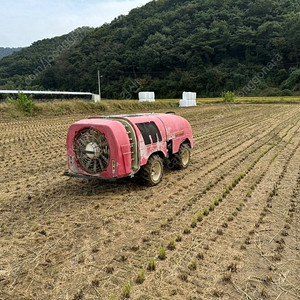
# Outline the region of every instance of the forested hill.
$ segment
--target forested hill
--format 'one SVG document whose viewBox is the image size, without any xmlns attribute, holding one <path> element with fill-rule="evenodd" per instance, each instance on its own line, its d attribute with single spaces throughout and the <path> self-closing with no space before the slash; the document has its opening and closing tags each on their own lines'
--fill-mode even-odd
<svg viewBox="0 0 300 300">
<path fill-rule="evenodd" d="M 39 77 L 41 73 L 45 70 L 63 53 L 82 40 L 87 34 L 94 29 L 87 27 L 81 27 L 65 35 L 53 38 L 46 39 L 35 42 L 29 47 L 23 48 L 19 51 L 12 54 L 0 60 L 0 89 L 29 89 L 40 88 L 39 85 L 34 86 L 34 80 Z"/>
<path fill-rule="evenodd" d="M 158 97 L 179 97 L 182 91 L 195 91 L 201 96 L 218 96 L 225 90 L 234 91 L 240 95 L 256 95 L 260 94 L 273 95 L 300 93 L 300 0 L 157 0 L 133 10 L 126 16 L 120 16 L 111 23 L 98 28 L 83 38 L 81 42 L 74 45 L 68 50 L 64 52 L 48 67 L 36 77 L 32 84 L 48 89 L 97 91 L 97 69 L 101 71 L 103 96 L 109 98 L 122 98 L 135 97 L 139 90 L 154 90 Z M 3 59 L 0 63 L 0 85 L 3 84 Z M 17 81 L 18 85 L 24 84 Z"/>
<path fill-rule="evenodd" d="M 18 47 L 18 48 L 2 47 L 0 47 L 0 61 L 3 57 L 8 56 L 12 54 L 17 51 L 19 51 L 23 48 Z"/>
</svg>

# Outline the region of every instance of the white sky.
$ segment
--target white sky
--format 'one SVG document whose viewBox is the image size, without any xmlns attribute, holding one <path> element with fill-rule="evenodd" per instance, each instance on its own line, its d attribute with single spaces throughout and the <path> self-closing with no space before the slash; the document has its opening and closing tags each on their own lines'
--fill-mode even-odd
<svg viewBox="0 0 300 300">
<path fill-rule="evenodd" d="M 0 47 L 23 47 L 31 45 L 35 41 L 65 34 L 79 27 L 83 26 L 98 27 L 106 22 L 110 22 L 116 17 L 122 14 L 126 14 L 133 8 L 142 6 L 151 0 L 148 0 L 79 0 L 0 0 Z"/>
</svg>

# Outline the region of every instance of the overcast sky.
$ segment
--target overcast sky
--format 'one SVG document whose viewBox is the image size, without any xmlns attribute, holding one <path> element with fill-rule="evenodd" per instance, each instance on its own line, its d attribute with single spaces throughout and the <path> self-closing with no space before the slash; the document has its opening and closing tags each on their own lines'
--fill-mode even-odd
<svg viewBox="0 0 300 300">
<path fill-rule="evenodd" d="M 67 33 L 79 27 L 83 26 L 98 27 L 106 22 L 110 22 L 116 17 L 122 14 L 126 14 L 133 8 L 142 6 L 151 0 L 0 0 L 0 47 L 20 47 L 29 46 L 35 41 L 45 38 L 49 38 Z"/>
</svg>

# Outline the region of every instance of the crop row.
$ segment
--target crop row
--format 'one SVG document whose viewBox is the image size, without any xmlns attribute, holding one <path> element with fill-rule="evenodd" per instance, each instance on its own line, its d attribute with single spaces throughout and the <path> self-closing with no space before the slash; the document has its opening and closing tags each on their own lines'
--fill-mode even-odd
<svg viewBox="0 0 300 300">
<path fill-rule="evenodd" d="M 285 134 L 281 137 L 279 141 L 273 144 L 263 151 L 259 157 L 253 161 L 253 162 L 245 172 L 239 175 L 229 184 L 227 188 L 224 189 L 223 193 L 208 206 L 198 213 L 198 215 L 191 220 L 191 224 L 184 227 L 183 234 L 188 234 L 191 232 L 191 228 L 195 228 L 197 226 L 197 222 L 202 222 L 203 218 L 209 215 L 209 213 L 213 211 L 215 207 L 219 205 L 243 178 L 251 171 L 260 160 L 263 157 L 272 149 L 281 142 L 291 129 L 296 126 L 296 122 L 294 125 L 287 130 Z M 171 251 L 175 249 L 175 245 L 175 239 L 171 239 L 166 247 L 161 247 L 159 251 L 158 258 L 161 259 L 165 259 L 167 249 Z M 237 207 L 233 215 L 236 215 L 238 211 L 242 210 L 243 204 Z M 259 184 L 266 171 L 262 175 L 253 186 L 253 190 L 257 184 Z M 178 234 L 176 241 L 179 242 L 182 240 L 182 235 Z M 216 234 L 222 235 L 222 229 L 218 229 Z M 154 258 L 151 258 L 149 264 L 153 265 Z M 245 199 L 247 199 L 251 194 L 248 192 Z M 154 270 L 155 269 L 148 266 L 148 269 Z M 146 276 L 145 275 L 145 270 L 140 271 Z M 194 260 L 191 265 L 195 264 Z M 226 227 L 225 223 L 222 225 Z"/>
</svg>

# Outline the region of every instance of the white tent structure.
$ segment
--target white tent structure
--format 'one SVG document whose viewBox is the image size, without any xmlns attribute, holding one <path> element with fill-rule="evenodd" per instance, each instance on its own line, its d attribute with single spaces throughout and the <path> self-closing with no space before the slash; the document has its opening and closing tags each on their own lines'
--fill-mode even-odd
<svg viewBox="0 0 300 300">
<path fill-rule="evenodd" d="M 58 95 L 75 96 L 92 96 L 92 93 L 86 92 L 72 92 L 54 91 L 40 91 L 22 90 L 0 90 L 0 93 L 3 94 L 16 94 L 20 93 L 32 95 Z"/>
<path fill-rule="evenodd" d="M 182 99 L 179 104 L 180 107 L 190 107 L 197 106 L 196 101 L 197 94 L 192 92 L 183 92 Z"/>
<path fill-rule="evenodd" d="M 155 93 L 153 92 L 139 92 L 139 102 L 155 102 Z"/>
<path fill-rule="evenodd" d="M 99 102 L 99 95 L 88 92 L 76 92 L 56 91 L 42 91 L 22 90 L 0 90 L 0 95 L 18 95 L 18 93 L 21 93 L 27 95 L 37 95 L 43 97 L 53 97 L 58 96 L 63 97 L 65 96 L 71 98 L 85 98 L 91 100 L 95 102 Z"/>
</svg>

